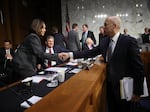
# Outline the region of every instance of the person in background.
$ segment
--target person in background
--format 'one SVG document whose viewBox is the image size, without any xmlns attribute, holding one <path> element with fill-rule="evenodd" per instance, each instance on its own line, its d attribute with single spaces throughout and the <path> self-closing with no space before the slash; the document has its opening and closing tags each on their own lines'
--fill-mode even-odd
<svg viewBox="0 0 150 112">
<path fill-rule="evenodd" d="M 103 56 L 104 60 L 107 64 L 106 71 L 106 86 L 107 112 L 131 112 L 131 108 L 133 108 L 131 104 L 134 104 L 140 100 L 140 95 L 144 94 L 143 93 L 143 85 L 144 77 L 145 75 L 142 61 L 140 55 L 139 47 L 138 47 L 136 39 L 130 36 L 126 36 L 121 34 L 120 32 L 121 24 L 121 20 L 119 17 L 115 16 L 110 16 L 105 19 L 104 25 L 104 29 L 105 33 L 108 37 L 107 37 L 101 41 L 100 45 L 91 50 L 87 50 L 80 52 L 79 51 L 67 53 L 61 53 L 61 56 L 63 56 L 63 59 L 74 58 L 74 59 L 81 58 L 87 58 L 94 57 L 100 54 Z M 120 90 L 120 80 L 125 77 L 131 77 L 134 79 L 133 90 L 133 94 L 131 100 L 132 101 L 126 101 L 125 99 L 121 99 Z"/>
<path fill-rule="evenodd" d="M 144 33 L 141 35 L 143 44 L 145 43 L 149 43 L 149 33 L 148 32 L 149 28 L 145 27 L 144 29 Z"/>
<path fill-rule="evenodd" d="M 150 43 L 150 27 L 148 30 L 148 43 Z"/>
<path fill-rule="evenodd" d="M 55 25 L 54 27 L 53 25 L 52 29 L 51 33 L 52 31 L 52 36 L 54 36 L 55 43 L 53 44 L 57 45 L 62 46 L 60 47 L 66 48 L 66 43 L 65 38 L 63 34 L 58 32 L 58 29 Z"/>
<path fill-rule="evenodd" d="M 87 24 L 83 24 L 82 26 L 83 34 L 82 32 L 82 37 L 80 41 L 81 43 L 82 41 L 82 50 L 84 48 L 85 42 L 87 38 L 87 37 L 91 37 L 91 38 L 96 46 L 96 40 L 93 32 L 88 30 L 88 25 Z"/>
<path fill-rule="evenodd" d="M 11 83 L 13 79 L 12 78 L 12 73 L 13 71 L 12 66 L 12 62 L 14 54 L 14 50 L 12 48 L 11 41 L 9 40 L 5 40 L 4 43 L 4 47 L 0 48 L 0 74 L 6 75 L 5 76 L 4 82 L 7 83 Z"/>
<path fill-rule="evenodd" d="M 126 27 L 123 31 L 123 34 L 127 36 L 129 36 L 128 31 L 128 29 Z"/>
<path fill-rule="evenodd" d="M 95 47 L 94 44 L 93 40 L 89 37 L 86 39 L 86 42 L 84 46 L 83 50 L 89 50 L 94 48 Z"/>
<path fill-rule="evenodd" d="M 68 33 L 68 37 L 67 48 L 72 51 L 80 51 L 81 49 L 80 44 L 79 35 L 77 31 L 78 31 L 78 24 L 74 23 L 73 25 L 72 23 L 72 30 Z"/>
<path fill-rule="evenodd" d="M 107 36 L 104 34 L 104 26 L 100 26 L 99 29 L 99 44 L 101 40 Z"/>
<path fill-rule="evenodd" d="M 68 52 L 70 51 L 58 45 L 54 45 L 55 41 L 54 42 L 54 37 L 52 35 L 48 35 L 46 39 L 44 48 L 43 49 L 45 53 L 55 54 L 56 53 L 64 52 Z M 59 59 L 58 59 L 54 61 L 45 59 L 46 60 L 43 60 L 41 65 L 42 69 L 43 69 L 56 65 L 62 64 L 65 62 L 63 61 Z"/>
<path fill-rule="evenodd" d="M 19 46 L 17 49 L 13 59 L 14 74 L 16 75 L 16 80 L 23 79 L 27 77 L 30 77 L 36 74 L 37 69 L 36 69 L 39 58 L 40 59 L 45 60 L 43 59 L 53 60 L 57 60 L 60 55 L 58 54 L 53 54 L 45 53 L 43 50 L 42 44 L 41 43 L 41 39 L 45 34 L 46 30 L 46 26 L 44 21 L 40 19 L 34 19 L 32 22 L 31 26 L 31 30 L 30 30 L 29 34 L 27 34 L 23 41 Z"/>
</svg>

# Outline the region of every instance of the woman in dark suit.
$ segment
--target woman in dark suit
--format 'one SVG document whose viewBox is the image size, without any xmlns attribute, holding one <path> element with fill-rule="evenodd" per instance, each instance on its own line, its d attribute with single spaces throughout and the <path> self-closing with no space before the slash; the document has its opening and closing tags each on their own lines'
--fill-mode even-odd
<svg viewBox="0 0 150 112">
<path fill-rule="evenodd" d="M 58 54 L 54 54 L 52 55 L 48 53 L 45 53 L 43 50 L 41 42 L 41 37 L 43 37 L 46 31 L 46 27 L 45 22 L 39 19 L 34 19 L 32 22 L 31 26 L 31 30 L 17 49 L 16 53 L 15 53 L 13 61 L 14 63 L 14 71 L 17 79 L 23 79 L 23 78 L 31 76 L 35 74 L 37 69 L 36 68 L 36 64 L 37 66 L 38 59 L 47 59 L 56 60 L 58 58 Z"/>
</svg>

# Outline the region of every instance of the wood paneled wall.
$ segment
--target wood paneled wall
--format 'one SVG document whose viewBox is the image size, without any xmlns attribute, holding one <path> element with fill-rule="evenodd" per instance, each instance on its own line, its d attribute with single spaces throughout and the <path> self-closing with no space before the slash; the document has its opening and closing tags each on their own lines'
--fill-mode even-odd
<svg viewBox="0 0 150 112">
<path fill-rule="evenodd" d="M 0 47 L 4 46 L 3 45 L 3 41 L 6 39 L 10 39 L 12 42 L 14 49 L 22 41 L 25 35 L 28 31 L 33 18 L 39 18 L 43 19 L 46 23 L 47 27 L 47 32 L 50 32 L 50 27 L 54 25 L 58 27 L 61 31 L 61 0 L 0 0 L 0 10 L 2 10 L 3 16 L 3 25 L 0 21 Z"/>
</svg>

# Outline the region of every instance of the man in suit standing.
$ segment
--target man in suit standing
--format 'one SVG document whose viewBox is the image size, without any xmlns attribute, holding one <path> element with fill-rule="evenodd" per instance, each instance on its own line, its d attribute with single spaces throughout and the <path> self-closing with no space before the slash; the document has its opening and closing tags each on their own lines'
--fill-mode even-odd
<svg viewBox="0 0 150 112">
<path fill-rule="evenodd" d="M 104 29 L 105 33 L 108 37 L 104 38 L 99 45 L 95 49 L 79 52 L 68 53 L 64 53 L 60 54 L 63 55 L 63 59 L 67 59 L 68 57 L 73 58 L 93 57 L 99 55 L 100 53 L 104 57 L 104 61 L 107 63 L 106 76 L 107 104 L 107 111 L 110 112 L 130 112 L 131 106 L 131 102 L 136 102 L 140 100 L 140 95 L 144 94 L 143 93 L 144 70 L 140 55 L 139 48 L 136 39 L 132 37 L 123 35 L 120 32 L 121 21 L 119 17 L 115 16 L 111 16 L 106 18 L 104 25 Z M 134 81 L 133 90 L 133 95 L 131 101 L 122 100 L 120 96 L 120 86 L 119 81 L 124 77 L 133 77 Z"/>
<path fill-rule="evenodd" d="M 107 36 L 104 34 L 104 26 L 100 26 L 99 29 L 99 44 L 101 40 Z"/>
<path fill-rule="evenodd" d="M 84 46 L 86 40 L 88 36 L 89 37 L 93 40 L 94 44 L 96 44 L 96 40 L 93 32 L 88 30 L 88 25 L 87 24 L 83 24 L 82 27 L 83 31 L 81 40 L 79 41 L 82 42 L 82 48 L 83 50 Z"/>
<path fill-rule="evenodd" d="M 78 31 L 78 24 L 74 23 L 72 26 L 72 30 L 68 33 L 68 44 L 67 45 L 69 50 L 72 51 L 80 51 L 81 50 L 79 38 L 79 35 L 77 31 Z"/>
<path fill-rule="evenodd" d="M 55 26 L 53 26 L 52 28 L 52 32 L 51 30 L 53 37 L 54 35 L 55 43 L 53 44 L 57 45 L 62 46 L 60 47 L 66 48 L 66 42 L 65 38 L 63 34 L 58 32 L 58 28 Z"/>
<path fill-rule="evenodd" d="M 145 27 L 144 29 L 144 33 L 141 35 L 143 44 L 148 43 L 149 43 L 149 31 L 148 33 L 149 28 Z"/>
<path fill-rule="evenodd" d="M 11 47 L 11 41 L 9 40 L 5 40 L 4 43 L 4 47 L 0 48 L 0 71 L 1 75 L 3 72 L 6 76 L 5 82 L 8 83 L 12 81 L 12 70 L 13 72 L 12 65 L 12 60 L 14 55 L 14 51 Z"/>
</svg>

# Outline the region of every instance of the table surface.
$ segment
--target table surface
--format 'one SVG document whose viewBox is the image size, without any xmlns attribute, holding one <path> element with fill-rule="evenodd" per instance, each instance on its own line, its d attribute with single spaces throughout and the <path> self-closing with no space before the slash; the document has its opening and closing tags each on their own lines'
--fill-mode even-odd
<svg viewBox="0 0 150 112">
<path fill-rule="evenodd" d="M 20 106 L 21 103 L 29 98 L 34 95 L 37 96 L 43 97 L 62 84 L 63 83 L 58 83 L 60 84 L 56 87 L 48 87 L 46 86 L 49 82 L 45 80 L 44 80 L 38 84 L 34 83 L 32 83 L 31 87 L 27 87 L 22 84 L 24 83 L 20 83 L 20 81 L 14 83 L 10 85 L 6 86 L 3 88 L 1 88 L 0 95 L 0 111 L 3 112 L 22 112 L 26 109 Z M 64 80 L 67 80 L 75 74 L 72 73 L 67 73 L 66 75 L 66 79 Z"/>
</svg>

